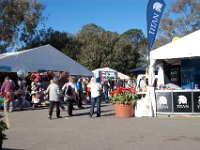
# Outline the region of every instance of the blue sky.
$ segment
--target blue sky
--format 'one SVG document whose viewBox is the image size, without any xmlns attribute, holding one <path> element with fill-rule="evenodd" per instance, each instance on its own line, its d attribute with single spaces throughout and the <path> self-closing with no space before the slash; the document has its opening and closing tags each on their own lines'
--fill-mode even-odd
<svg viewBox="0 0 200 150">
<path fill-rule="evenodd" d="M 70 33 L 75 34 L 80 30 L 82 26 L 90 23 L 94 23 L 102 27 L 106 30 L 116 32 L 120 34 L 132 28 L 137 29 L 141 29 L 146 36 L 146 9 L 148 0 L 40 0 L 40 2 L 46 5 L 43 15 L 49 18 L 45 22 L 45 27 L 51 27 L 55 30 L 61 31 L 65 31 Z M 166 0 L 166 5 L 169 6 L 172 0 Z"/>
</svg>

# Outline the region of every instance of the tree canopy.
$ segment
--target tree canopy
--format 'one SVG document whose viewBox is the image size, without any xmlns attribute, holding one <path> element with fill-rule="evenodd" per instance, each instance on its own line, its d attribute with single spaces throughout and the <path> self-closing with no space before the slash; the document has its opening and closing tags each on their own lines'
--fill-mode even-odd
<svg viewBox="0 0 200 150">
<path fill-rule="evenodd" d="M 120 35 L 117 33 L 109 31 L 104 31 L 106 30 L 101 27 L 93 24 L 89 24 L 84 26 L 76 36 L 77 40 L 81 42 L 81 48 L 79 58 L 78 57 L 79 62 L 89 67 L 91 70 L 102 67 L 110 67 L 125 73 L 126 72 L 130 69 L 137 67 L 140 63 L 142 58 L 140 54 L 141 54 L 140 50 L 141 44 L 144 39 L 144 36 L 141 30 L 133 29 L 129 30 L 126 32 Z M 145 54 L 144 52 L 143 55 Z"/>
<path fill-rule="evenodd" d="M 35 30 L 38 24 L 42 17 L 42 11 L 45 7 L 36 0 L 1 0 L 0 3 L 0 29 L 1 27 L 0 34 L 0 47 L 1 53 L 7 51 L 11 49 L 13 49 L 13 47 L 19 47 L 28 41 L 29 41 L 32 36 L 35 32 Z"/>
<path fill-rule="evenodd" d="M 162 19 L 159 30 L 159 38 L 155 41 L 154 48 L 159 47 L 167 43 L 171 42 L 173 37 L 177 36 L 182 37 L 186 35 L 199 29 L 200 29 L 200 0 L 176 0 L 172 2 L 168 9 L 165 13 Z"/>
</svg>

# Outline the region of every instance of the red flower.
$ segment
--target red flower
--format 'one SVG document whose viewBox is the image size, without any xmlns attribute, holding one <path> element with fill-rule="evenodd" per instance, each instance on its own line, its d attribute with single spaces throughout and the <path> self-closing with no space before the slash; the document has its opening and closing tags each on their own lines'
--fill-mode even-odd
<svg viewBox="0 0 200 150">
<path fill-rule="evenodd" d="M 131 91 L 131 88 L 129 87 L 126 88 L 127 91 Z"/>
<path fill-rule="evenodd" d="M 3 98 L 4 96 L 5 98 L 6 94 L 4 91 L 1 95 L 2 95 Z"/>
</svg>

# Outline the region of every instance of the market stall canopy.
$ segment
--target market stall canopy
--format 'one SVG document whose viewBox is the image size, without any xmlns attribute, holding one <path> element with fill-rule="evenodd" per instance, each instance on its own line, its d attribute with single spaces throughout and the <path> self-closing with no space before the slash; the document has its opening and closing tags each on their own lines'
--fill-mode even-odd
<svg viewBox="0 0 200 150">
<path fill-rule="evenodd" d="M 126 79 L 126 80 L 130 79 L 130 77 L 122 73 L 117 71 L 117 70 L 112 69 L 108 67 L 103 67 L 105 68 L 99 68 L 92 71 L 96 77 L 100 77 L 99 76 L 98 74 L 100 70 L 102 72 L 109 73 L 110 71 L 110 75 L 114 75 L 112 74 L 117 72 L 117 77 L 121 79 Z"/>
<path fill-rule="evenodd" d="M 163 46 L 159 48 L 152 51 L 151 51 L 150 55 L 150 59 L 152 60 L 167 59 L 181 58 L 196 57 L 200 56 L 200 42 L 199 44 L 200 36 L 200 30 L 197 30 L 197 31 L 190 34 L 170 43 Z"/>
<path fill-rule="evenodd" d="M 70 73 L 70 75 L 85 76 L 93 76 L 93 72 L 87 69 L 87 68 L 80 64 L 75 61 L 66 55 L 50 45 L 46 45 L 40 47 L 27 50 L 18 52 L 5 53 L 0 55 L 0 68 L 4 68 L 4 72 L 7 68 L 7 71 L 14 72 L 18 70 L 25 70 L 29 72 L 36 72 L 42 70 L 61 71 L 65 71 Z"/>
<path fill-rule="evenodd" d="M 131 73 L 136 74 L 145 74 L 147 71 L 147 66 L 145 65 L 134 69 L 132 69 L 127 72 Z M 158 71 L 158 67 L 155 67 L 154 69 L 155 73 L 156 75 Z"/>
<path fill-rule="evenodd" d="M 133 69 L 132 69 L 128 71 L 129 73 L 140 74 L 145 74 L 146 72 L 146 65 L 140 67 Z"/>
</svg>

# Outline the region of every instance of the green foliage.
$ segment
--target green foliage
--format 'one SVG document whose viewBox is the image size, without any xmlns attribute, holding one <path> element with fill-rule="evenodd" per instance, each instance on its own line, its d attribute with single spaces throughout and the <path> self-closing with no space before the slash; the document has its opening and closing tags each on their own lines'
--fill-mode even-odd
<svg viewBox="0 0 200 150">
<path fill-rule="evenodd" d="M 130 42 L 134 44 L 135 46 L 139 46 L 144 39 L 145 38 L 144 35 L 141 30 L 135 29 L 131 29 L 127 31 L 122 34 L 121 37 L 125 38 L 126 39 Z"/>
<path fill-rule="evenodd" d="M 142 65 L 146 60 L 146 54 L 147 44 L 147 40 L 146 40 L 144 35 L 142 31 L 137 29 L 131 29 L 125 32 L 121 35 L 121 38 L 123 38 L 133 46 L 131 49 L 130 54 L 126 56 L 128 56 L 128 60 L 129 64 L 127 65 L 129 69 L 130 68 L 137 67 L 142 66 Z"/>
<path fill-rule="evenodd" d="M 101 32 L 105 32 L 105 30 L 103 28 L 92 23 L 90 24 L 84 25 L 81 30 L 80 32 L 83 33 L 89 34 L 93 34 L 97 35 L 103 33 Z"/>
<path fill-rule="evenodd" d="M 110 67 L 117 70 L 122 72 L 125 73 L 129 70 L 140 65 L 140 62 L 142 62 L 142 59 L 146 52 L 142 51 L 141 52 L 141 47 L 143 47 L 144 36 L 141 30 L 133 29 L 128 31 L 121 35 L 118 34 L 114 32 L 108 31 L 106 31 L 102 28 L 93 24 L 88 24 L 83 27 L 78 34 L 77 33 L 76 39 L 81 42 L 82 45 L 78 59 L 79 62 L 87 67 L 92 70 L 97 68 L 106 67 Z"/>
<path fill-rule="evenodd" d="M 2 120 L 0 120 L 0 139 L 3 140 L 7 139 L 5 134 L 3 133 L 7 128 L 8 130 L 6 123 Z M 0 119 L 4 117 L 2 116 L 4 115 L 0 114 Z"/>
<path fill-rule="evenodd" d="M 45 7 L 36 0 L 1 0 L 0 3 L 0 29 L 1 27 L 0 34 L 0 43 L 1 53 L 18 46 L 29 41 L 34 34 L 36 28 L 38 24 L 42 18 L 42 11 Z"/>
<path fill-rule="evenodd" d="M 118 104 L 131 105 L 129 104 L 134 105 L 136 103 L 137 97 L 137 96 L 130 93 L 125 93 L 127 94 L 122 93 L 121 94 L 113 95 L 115 96 L 111 97 L 111 102 L 114 104 Z"/>
<path fill-rule="evenodd" d="M 130 88 L 118 87 L 118 88 L 110 92 L 111 97 L 110 98 L 111 102 L 114 104 L 119 104 L 130 105 L 134 105 L 136 102 L 138 98 L 137 94 L 136 94 L 135 90 L 131 90 Z"/>
</svg>

